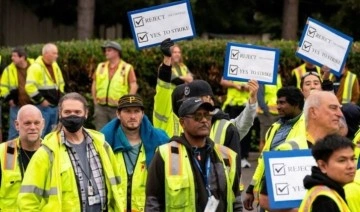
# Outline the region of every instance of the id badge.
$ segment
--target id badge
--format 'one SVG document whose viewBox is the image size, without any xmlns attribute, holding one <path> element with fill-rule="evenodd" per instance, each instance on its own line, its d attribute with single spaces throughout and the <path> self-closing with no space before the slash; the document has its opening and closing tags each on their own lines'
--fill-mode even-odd
<svg viewBox="0 0 360 212">
<path fill-rule="evenodd" d="M 207 205 L 206 206 L 204 212 L 215 212 L 219 204 L 219 200 L 217 200 L 212 194 L 208 199 Z"/>
<path fill-rule="evenodd" d="M 89 195 L 88 200 L 90 207 L 92 205 L 99 204 L 101 202 L 100 199 L 100 195 L 96 195 L 94 196 L 90 196 Z"/>
<path fill-rule="evenodd" d="M 93 185 L 92 187 L 89 183 L 88 188 L 88 194 L 89 196 L 93 196 L 94 194 Z"/>
</svg>

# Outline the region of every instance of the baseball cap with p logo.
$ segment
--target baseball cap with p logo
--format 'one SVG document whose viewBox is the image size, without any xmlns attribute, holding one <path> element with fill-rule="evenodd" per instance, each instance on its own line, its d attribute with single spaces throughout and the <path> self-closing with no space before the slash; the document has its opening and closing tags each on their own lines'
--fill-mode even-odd
<svg viewBox="0 0 360 212">
<path fill-rule="evenodd" d="M 125 95 L 120 98 L 118 102 L 118 110 L 120 110 L 127 107 L 139 107 L 143 109 L 144 109 L 143 101 L 141 97 L 139 95 L 135 94 L 128 94 L 130 95 Z"/>
</svg>

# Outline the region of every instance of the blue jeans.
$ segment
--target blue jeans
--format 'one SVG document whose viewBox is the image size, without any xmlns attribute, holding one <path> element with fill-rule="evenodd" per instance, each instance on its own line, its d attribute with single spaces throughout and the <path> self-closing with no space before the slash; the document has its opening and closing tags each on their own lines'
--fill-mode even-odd
<svg viewBox="0 0 360 212">
<path fill-rule="evenodd" d="M 15 121 L 17 117 L 17 114 L 19 110 L 19 107 L 17 106 L 12 106 L 14 107 L 10 107 L 9 112 L 9 122 L 8 139 L 6 140 L 10 140 L 14 139 L 19 136 L 17 129 L 15 127 Z"/>
<path fill-rule="evenodd" d="M 45 121 L 45 124 L 43 132 L 41 137 L 43 138 L 55 128 L 58 122 L 58 107 L 44 107 L 40 105 L 37 105 L 37 106 L 41 112 L 43 117 Z"/>
</svg>

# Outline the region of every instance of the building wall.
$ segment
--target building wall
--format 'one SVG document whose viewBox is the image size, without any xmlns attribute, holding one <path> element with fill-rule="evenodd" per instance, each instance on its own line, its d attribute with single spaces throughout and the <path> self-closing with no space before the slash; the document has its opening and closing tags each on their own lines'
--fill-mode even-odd
<svg viewBox="0 0 360 212">
<path fill-rule="evenodd" d="M 37 16 L 24 6 L 16 1 L 12 0 L 0 0 L 0 46 L 12 46 L 29 44 L 36 43 L 43 43 L 57 41 L 61 40 L 64 41 L 74 39 L 76 38 L 76 26 L 54 25 L 50 19 L 45 19 L 40 21 Z"/>
</svg>

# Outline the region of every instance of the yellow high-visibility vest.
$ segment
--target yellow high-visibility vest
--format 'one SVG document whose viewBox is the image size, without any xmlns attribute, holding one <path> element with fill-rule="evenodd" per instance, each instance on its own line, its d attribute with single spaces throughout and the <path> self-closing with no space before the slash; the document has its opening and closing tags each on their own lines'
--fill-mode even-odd
<svg viewBox="0 0 360 212">
<path fill-rule="evenodd" d="M 120 186 L 121 194 L 124 194 L 123 201 L 123 205 L 125 206 L 126 210 L 130 210 L 130 208 L 127 208 L 127 202 L 131 201 L 131 211 L 134 212 L 140 211 L 144 211 L 146 198 L 145 193 L 146 184 L 147 176 L 146 159 L 145 150 L 142 144 L 139 153 L 138 158 L 134 167 L 131 182 L 127 182 L 129 181 L 127 173 L 127 170 L 124 157 L 123 152 L 114 153 L 118 163 L 118 165 L 120 168 L 120 175 L 122 182 Z M 131 199 L 128 199 L 127 195 L 128 183 L 132 184 L 131 185 Z"/>
<path fill-rule="evenodd" d="M 18 199 L 19 210 L 24 211 L 81 211 L 81 205 L 76 178 L 72 163 L 66 147 L 61 141 L 60 133 L 56 132 L 52 132 L 46 136 L 42 143 L 42 145 L 33 156 L 29 164 L 25 174 Z M 109 145 L 105 141 L 104 135 L 99 132 L 93 130 L 85 129 L 93 140 L 94 147 L 98 154 L 102 165 L 107 193 L 107 211 L 124 211 L 124 207 L 121 201 L 122 196 L 120 188 L 120 176 L 115 157 Z"/>
<path fill-rule="evenodd" d="M 18 161 L 18 156 L 19 138 L 0 144 L 0 161 L 1 165 L 0 169 L 1 171 L 0 194 L 0 211 L 17 211 L 17 197 L 20 191 L 22 179 L 20 167 Z"/>
<path fill-rule="evenodd" d="M 225 109 L 227 105 L 232 106 L 242 106 L 247 104 L 249 97 L 249 92 L 247 91 L 240 91 L 235 88 L 231 87 L 227 88 L 227 96 L 222 108 L 223 110 Z M 233 81 L 234 84 L 241 85 L 245 85 L 248 83 L 244 82 Z"/>
<path fill-rule="evenodd" d="M 109 79 L 109 62 L 104 62 L 99 64 L 97 68 L 95 73 L 96 87 L 96 100 L 98 104 L 102 105 L 106 105 L 116 107 L 120 98 L 124 95 L 128 94 L 130 89 L 129 90 L 128 76 L 131 69 L 132 71 L 132 65 L 129 64 L 122 60 L 120 60 L 118 67 L 111 79 Z"/>
<path fill-rule="evenodd" d="M 295 123 L 287 136 L 284 143 L 276 147 L 276 150 L 280 151 L 284 151 L 298 149 L 308 149 L 308 145 L 306 137 L 306 130 L 305 125 L 304 114 L 302 114 L 298 121 Z M 265 163 L 263 159 L 263 152 L 270 151 L 271 144 L 275 135 L 277 131 L 281 125 L 279 122 L 275 122 L 268 130 L 265 136 L 265 142 L 263 150 L 258 159 L 258 164 L 255 170 L 252 180 L 250 184 L 254 186 L 254 193 L 256 198 L 258 198 L 261 186 L 261 181 L 264 175 L 265 171 Z"/>
<path fill-rule="evenodd" d="M 333 200 L 336 204 L 338 207 L 339 211 L 344 212 L 350 212 L 350 210 L 347 205 L 346 203 L 338 193 L 334 190 L 333 190 L 326 186 L 322 185 L 312 187 L 310 190 L 308 190 L 300 206 L 298 211 L 301 212 L 311 212 L 312 210 L 312 204 L 318 196 L 326 196 Z"/>
<path fill-rule="evenodd" d="M 164 161 L 165 173 L 165 199 L 166 205 L 165 211 L 173 211 L 175 208 L 179 211 L 196 211 L 196 198 L 194 180 L 194 175 L 193 175 L 189 157 L 185 146 L 175 141 L 171 141 L 170 143 L 160 146 L 159 149 L 160 154 Z M 232 190 L 232 186 L 235 178 L 236 168 L 236 153 L 224 146 L 215 144 L 215 151 L 221 161 L 223 162 L 227 185 L 227 211 L 232 211 L 232 203 L 236 200 Z M 177 148 L 179 151 L 171 151 L 172 148 Z M 229 161 L 228 165 L 225 164 L 224 160 Z"/>
</svg>

